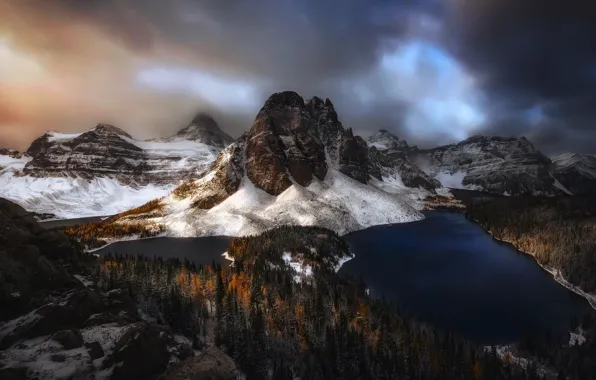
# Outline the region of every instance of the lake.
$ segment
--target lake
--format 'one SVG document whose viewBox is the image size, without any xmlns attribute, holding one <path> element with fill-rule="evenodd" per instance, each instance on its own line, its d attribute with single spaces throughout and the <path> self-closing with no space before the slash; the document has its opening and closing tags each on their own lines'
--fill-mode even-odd
<svg viewBox="0 0 596 380">
<path fill-rule="evenodd" d="M 469 221 L 462 214 L 443 212 L 428 212 L 424 220 L 411 223 L 379 226 L 352 233 L 345 236 L 356 257 L 341 267 L 340 273 L 363 278 L 370 290 L 371 296 L 384 297 L 418 319 L 427 321 L 477 342 L 485 344 L 502 344 L 515 342 L 527 334 L 548 330 L 554 333 L 565 333 L 573 316 L 580 320 L 591 308 L 586 300 L 560 285 L 529 256 L 493 239 L 479 226 Z M 103 248 L 95 253 L 144 254 L 154 257 L 173 258 L 187 258 L 197 264 L 210 264 L 214 261 L 223 265 L 230 265 L 221 255 L 227 248 L 232 238 L 219 236 L 196 238 L 158 238 L 119 242 Z"/>
<path fill-rule="evenodd" d="M 356 258 L 348 262 L 340 269 L 341 273 L 363 278 L 369 287 L 371 295 L 385 298 L 419 319 L 431 322 L 450 331 L 457 332 L 469 339 L 486 344 L 501 344 L 513 342 L 528 334 L 549 330 L 553 333 L 566 333 L 572 316 L 577 316 L 579 320 L 592 309 L 585 299 L 560 285 L 529 256 L 516 250 L 509 245 L 496 241 L 479 226 L 457 213 L 433 211 L 426 213 L 426 219 L 412 223 L 374 227 L 346 235 L 351 248 L 356 254 Z"/>
<path fill-rule="evenodd" d="M 94 252 L 101 256 L 105 254 L 133 255 L 142 254 L 149 257 L 161 257 L 165 259 L 176 258 L 182 259 L 186 258 L 197 265 L 201 264 L 206 265 L 214 263 L 224 266 L 228 266 L 231 262 L 225 259 L 222 255 L 227 249 L 233 238 L 225 236 L 209 236 L 211 237 L 189 238 L 172 238 L 160 237 L 137 240 L 125 241 L 116 242 Z"/>
</svg>

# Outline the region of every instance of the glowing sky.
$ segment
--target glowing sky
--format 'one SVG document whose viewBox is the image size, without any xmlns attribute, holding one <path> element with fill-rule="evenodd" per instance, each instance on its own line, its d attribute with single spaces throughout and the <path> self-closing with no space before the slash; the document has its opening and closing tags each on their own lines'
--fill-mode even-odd
<svg viewBox="0 0 596 380">
<path fill-rule="evenodd" d="M 521 5 L 515 0 L 394 0 L 356 0 L 349 2 L 337 0 L 227 0 L 91 0 L 81 1 L 3 0 L 0 4 L 0 146 L 23 149 L 44 130 L 77 131 L 88 129 L 100 121 L 114 124 L 141 138 L 172 134 L 186 124 L 198 110 L 211 112 L 225 131 L 237 137 L 246 130 L 266 98 L 275 91 L 295 90 L 305 97 L 316 95 L 332 99 L 345 126 L 365 135 L 382 128 L 423 146 L 454 142 L 475 134 L 526 135 L 545 151 L 573 150 L 586 152 L 595 149 L 584 141 L 595 136 L 596 98 L 594 25 L 596 20 L 581 4 L 530 0 Z"/>
</svg>

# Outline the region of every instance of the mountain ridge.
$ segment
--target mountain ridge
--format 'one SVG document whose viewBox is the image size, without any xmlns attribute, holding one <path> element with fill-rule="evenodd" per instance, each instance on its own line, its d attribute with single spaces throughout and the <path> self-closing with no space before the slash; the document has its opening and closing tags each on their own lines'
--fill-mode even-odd
<svg viewBox="0 0 596 380">
<path fill-rule="evenodd" d="M 219 152 L 231 138 L 221 130 L 214 120 L 207 126 L 197 125 L 197 120 L 203 120 L 208 116 L 204 113 L 201 119 L 195 119 L 175 135 L 163 139 L 137 140 L 120 128 L 107 124 L 99 124 L 88 131 L 68 134 L 48 131 L 36 139 L 24 153 L 9 151 L 0 156 L 0 184 L 4 191 L 1 195 L 18 203 L 30 211 L 55 214 L 59 217 L 76 217 L 114 214 L 139 205 L 157 197 L 164 196 L 186 179 L 198 176 L 209 168 Z"/>
</svg>

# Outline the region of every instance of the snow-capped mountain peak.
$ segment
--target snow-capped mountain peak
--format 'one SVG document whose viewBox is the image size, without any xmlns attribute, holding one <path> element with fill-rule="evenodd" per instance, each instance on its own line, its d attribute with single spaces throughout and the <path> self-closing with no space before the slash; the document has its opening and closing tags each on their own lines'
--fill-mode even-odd
<svg viewBox="0 0 596 380">
<path fill-rule="evenodd" d="M 369 146 L 373 146 L 381 151 L 389 149 L 395 147 L 399 146 L 404 143 L 400 140 L 397 136 L 385 129 L 380 129 L 378 132 L 370 136 L 367 140 Z"/>
<path fill-rule="evenodd" d="M 505 137 L 476 135 L 457 143 L 424 150 L 412 150 L 410 154 L 415 163 L 446 187 L 486 191 L 500 194 L 519 195 L 554 195 L 563 193 L 551 174 L 551 161 L 533 146 L 531 142 L 524 137 Z"/>
<path fill-rule="evenodd" d="M 189 125 L 178 132 L 175 137 L 200 142 L 207 145 L 216 146 L 223 148 L 235 141 L 229 135 L 222 131 L 216 121 L 208 114 L 201 112 L 195 116 Z"/>
<path fill-rule="evenodd" d="M 377 180 L 371 176 L 368 146 L 362 138 L 343 128 L 331 101 L 315 97 L 306 101 L 295 92 L 287 91 L 271 95 L 257 115 L 251 129 L 220 153 L 212 169 L 199 179 L 188 181 L 176 189 L 157 205 L 162 214 L 156 218 L 155 213 L 146 216 L 153 222 L 164 225 L 169 233 L 176 236 L 225 235 L 245 235 L 257 233 L 280 224 L 319 225 L 344 233 L 377 224 L 396 223 L 421 219 L 422 215 L 411 205 L 411 201 L 397 191 L 389 193 L 372 184 Z M 144 217 L 130 213 L 117 221 L 126 224 L 129 217 L 138 221 Z"/>
<path fill-rule="evenodd" d="M 221 139 L 202 139 L 198 137 L 217 135 L 217 131 L 226 136 L 213 120 L 212 135 L 197 130 L 192 137 L 177 135 L 169 138 L 147 141 L 137 140 L 120 128 L 107 124 L 98 124 L 93 129 L 79 133 L 62 133 L 50 131 L 35 139 L 25 154 L 19 155 L 13 152 L 0 151 L 0 196 L 15 201 L 30 211 L 55 214 L 60 217 L 71 217 L 112 214 L 137 206 L 154 198 L 164 196 L 185 180 L 199 176 L 208 169 L 226 143 Z"/>
</svg>

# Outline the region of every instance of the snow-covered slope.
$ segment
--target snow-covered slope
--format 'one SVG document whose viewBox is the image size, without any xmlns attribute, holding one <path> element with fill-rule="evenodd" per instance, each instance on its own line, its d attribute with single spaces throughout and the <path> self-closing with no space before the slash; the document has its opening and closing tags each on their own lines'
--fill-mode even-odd
<svg viewBox="0 0 596 380">
<path fill-rule="evenodd" d="M 182 237 L 217 235 L 240 236 L 256 234 L 279 225 L 323 226 L 342 234 L 380 224 L 400 223 L 423 219 L 421 215 L 402 198 L 379 190 L 371 186 L 362 184 L 331 168 L 324 181 L 316 179 L 306 188 L 295 183 L 276 197 L 256 187 L 248 178 L 244 177 L 237 191 L 221 203 L 209 209 L 200 209 L 191 207 L 195 197 L 180 200 L 173 194 L 164 199 L 166 216 L 151 220 L 167 226 L 169 234 Z"/>
<path fill-rule="evenodd" d="M 100 124 L 91 130 L 83 133 L 65 134 L 50 131 L 35 140 L 24 154 L 6 150 L 0 150 L 0 196 L 14 201 L 29 211 L 55 215 L 59 218 L 68 218 L 114 214 L 140 205 L 154 198 L 165 196 L 184 181 L 206 172 L 230 138 L 214 124 L 199 129 L 193 119 L 193 134 L 186 132 L 167 138 L 149 141 L 139 141 L 116 127 Z M 201 140 L 212 142 L 210 146 Z"/>
<path fill-rule="evenodd" d="M 596 193 L 596 155 L 579 154 L 571 153 L 566 153 L 551 157 L 554 165 L 553 176 L 567 189 L 572 193 L 577 195 L 582 194 Z"/>
<path fill-rule="evenodd" d="M 412 161 L 428 174 L 441 182 L 445 187 L 485 191 L 499 194 L 512 195 L 556 195 L 565 193 L 556 185 L 556 181 L 551 174 L 551 161 L 536 149 L 525 137 L 513 138 L 478 136 L 474 136 L 458 143 L 427 150 L 411 149 L 409 155 Z"/>
<path fill-rule="evenodd" d="M 406 191 L 400 192 L 398 187 L 387 184 L 393 191 L 381 191 L 383 180 L 371 178 L 368 148 L 364 140 L 343 128 L 330 101 L 314 98 L 305 102 L 298 94 L 291 92 L 273 94 L 258 114 L 250 130 L 220 153 L 211 171 L 199 179 L 186 182 L 160 201 L 159 207 L 153 209 L 150 216 L 146 215 L 146 220 L 163 225 L 170 236 L 232 235 L 237 236 L 255 234 L 282 224 L 326 227 L 341 234 L 379 224 L 398 223 L 418 220 L 424 218 L 411 204 L 410 194 Z M 138 223 L 144 215 L 129 213 L 115 222 L 126 223 L 131 219 Z"/>
</svg>

